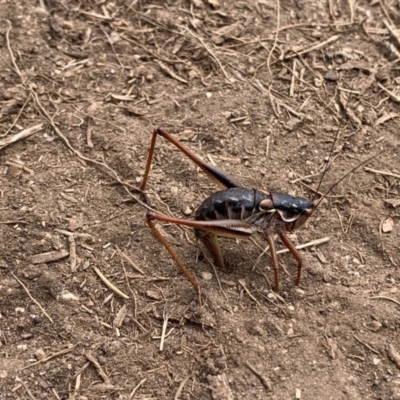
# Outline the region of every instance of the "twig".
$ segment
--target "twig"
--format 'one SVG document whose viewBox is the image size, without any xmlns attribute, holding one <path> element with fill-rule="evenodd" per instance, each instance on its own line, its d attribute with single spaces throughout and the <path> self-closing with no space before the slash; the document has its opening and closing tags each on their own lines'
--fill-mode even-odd
<svg viewBox="0 0 400 400">
<path fill-rule="evenodd" d="M 256 370 L 250 363 L 249 361 L 246 361 L 245 364 L 260 380 L 267 390 L 268 389 L 270 392 L 272 389 L 272 385 L 269 379 Z"/>
<path fill-rule="evenodd" d="M 93 267 L 94 270 L 99 277 L 106 285 L 108 287 L 117 294 L 122 297 L 126 299 L 129 299 L 129 296 L 128 296 L 121 291 L 108 280 L 101 272 L 97 267 Z"/>
<path fill-rule="evenodd" d="M 376 354 L 380 354 L 379 351 L 376 350 L 366 343 L 362 341 L 355 335 L 354 334 L 354 338 L 360 343 L 366 347 L 374 353 Z"/>
<path fill-rule="evenodd" d="M 339 39 L 340 35 L 335 35 L 322 42 L 320 42 L 308 48 L 298 51 L 297 51 L 293 54 L 285 56 L 284 58 L 285 60 L 293 58 L 313 51 L 321 48 Z"/>
<path fill-rule="evenodd" d="M 400 356 L 399 352 L 395 349 L 393 345 L 389 345 L 388 348 L 388 354 L 392 361 L 396 364 L 399 369 L 400 367 Z"/>
<path fill-rule="evenodd" d="M 252 300 L 261 308 L 261 304 L 258 301 L 251 293 L 248 289 L 244 281 L 242 280 L 238 280 L 239 283 L 243 288 Z"/>
<path fill-rule="evenodd" d="M 372 169 L 368 167 L 364 167 L 364 170 L 378 174 L 382 175 L 389 176 L 399 179 L 400 179 L 400 175 L 392 173 L 393 172 L 381 171 Z"/>
<path fill-rule="evenodd" d="M 0 150 L 11 144 L 16 142 L 27 137 L 40 131 L 43 129 L 44 125 L 42 122 L 41 124 L 35 125 L 29 128 L 27 128 L 12 136 L 8 138 L 1 140 L 0 141 Z"/>
<path fill-rule="evenodd" d="M 171 77 L 179 81 L 179 82 L 187 84 L 188 82 L 188 81 L 178 75 L 165 65 L 160 61 L 156 59 L 155 60 L 162 70 L 168 74 Z"/>
<path fill-rule="evenodd" d="M 23 164 L 18 163 L 16 162 L 10 161 L 6 161 L 5 164 L 11 166 L 18 168 L 24 171 L 29 173 L 30 175 L 34 175 L 34 171 L 31 169 L 30 169 Z"/>
<path fill-rule="evenodd" d="M 189 379 L 190 377 L 190 375 L 188 375 L 180 384 L 176 393 L 174 397 L 174 400 L 179 400 L 179 398 L 183 389 L 184 386 Z"/>
<path fill-rule="evenodd" d="M 296 68 L 297 62 L 295 58 L 293 61 L 293 68 L 292 73 L 291 82 L 289 90 L 289 96 L 292 98 L 294 95 L 295 77 L 297 75 Z"/>
<path fill-rule="evenodd" d="M 296 249 L 301 249 L 309 247 L 316 246 L 321 244 L 326 243 L 330 240 L 330 237 L 325 237 L 323 238 L 314 240 L 301 245 L 295 246 Z M 283 249 L 278 251 L 275 253 L 280 254 L 285 253 L 289 251 L 288 249 Z"/>
<path fill-rule="evenodd" d="M 80 344 L 81 343 L 78 343 L 68 348 L 55 353 L 45 358 L 31 364 L 30 364 L 23 368 L 21 369 L 23 370 L 27 369 L 31 367 L 39 364 L 44 363 L 59 356 L 66 354 L 70 352 Z"/>
<path fill-rule="evenodd" d="M 225 292 L 222 287 L 219 277 L 218 272 L 214 264 L 208 257 L 205 253 L 206 252 L 203 252 L 203 256 L 212 267 L 213 268 L 216 279 L 219 286 L 220 291 L 222 292 L 225 298 L 227 298 L 227 296 Z"/>
<path fill-rule="evenodd" d="M 279 33 L 280 21 L 280 2 L 279 0 L 275 0 L 277 1 L 277 29 L 276 29 L 274 42 L 269 53 L 268 52 L 267 64 L 270 76 L 271 81 L 273 76 L 272 73 L 270 63 L 271 58 L 272 54 L 275 49 L 277 42 Z"/>
<path fill-rule="evenodd" d="M 8 134 L 14 127 L 17 123 L 19 119 L 19 118 L 28 102 L 30 98 L 30 95 L 29 95 L 26 100 L 25 102 L 19 111 L 17 116 L 9 128 L 4 134 L 0 135 L 0 137 L 4 137 L 8 135 Z"/>
<path fill-rule="evenodd" d="M 8 49 L 11 60 L 16 73 L 18 74 L 22 82 L 23 84 L 24 82 L 24 81 L 22 77 L 22 74 L 16 62 L 13 52 L 11 48 L 9 36 L 10 30 L 11 32 L 12 26 L 11 21 L 7 20 L 8 28 L 6 32 L 6 37 L 7 49 Z"/>
<path fill-rule="evenodd" d="M 162 329 L 160 344 L 159 349 L 161 351 L 163 351 L 164 347 L 164 343 L 166 335 L 166 331 L 168 323 L 168 314 L 167 316 L 164 312 L 164 319 Z"/>
<path fill-rule="evenodd" d="M 392 100 L 398 103 L 400 102 L 400 97 L 396 95 L 383 86 L 382 84 L 378 82 L 378 86 L 386 93 L 387 93 Z"/>
<path fill-rule="evenodd" d="M 85 353 L 85 357 L 93 364 L 96 369 L 97 372 L 103 380 L 104 382 L 107 386 L 113 387 L 113 386 L 110 379 L 106 374 L 99 363 L 91 353 Z"/>
<path fill-rule="evenodd" d="M 145 275 L 145 272 L 134 263 L 133 260 L 119 249 L 117 245 L 117 250 L 120 257 L 124 258 L 134 269 L 140 273 L 140 274 Z"/>
<path fill-rule="evenodd" d="M 39 264 L 46 263 L 59 260 L 68 256 L 69 252 L 65 249 L 61 249 L 61 250 L 52 251 L 44 253 L 37 254 L 30 257 L 30 259 L 31 263 L 35 264 Z"/>
<path fill-rule="evenodd" d="M 14 273 L 12 273 L 12 275 L 15 279 L 22 287 L 25 291 L 31 300 L 40 308 L 43 313 L 49 320 L 53 325 L 54 322 L 41 305 L 35 298 L 33 298 L 28 289 L 24 284 L 23 282 L 18 279 Z"/>
<path fill-rule="evenodd" d="M 70 265 L 71 271 L 72 273 L 76 272 L 77 266 L 76 246 L 74 235 L 73 234 L 68 236 L 69 245 Z"/>
<path fill-rule="evenodd" d="M 353 0 L 348 0 L 350 11 L 350 22 L 351 24 L 354 23 L 354 7 Z"/>
<path fill-rule="evenodd" d="M 228 81 L 228 83 L 231 83 L 231 79 L 227 73 L 226 72 L 220 61 L 211 49 L 210 50 L 201 37 L 195 34 L 189 29 L 184 26 L 179 26 L 182 28 L 187 31 L 190 35 L 197 39 L 201 43 L 204 48 L 212 57 L 216 62 L 223 73 L 225 77 Z"/>
<path fill-rule="evenodd" d="M 312 174 L 297 178 L 297 179 L 291 181 L 291 184 L 311 178 L 316 177 L 322 175 L 319 173 L 315 174 Z"/>
<path fill-rule="evenodd" d="M 140 387 L 141 386 L 146 382 L 147 378 L 143 378 L 138 384 L 132 391 L 129 396 L 128 400 L 132 400 L 132 399 L 136 392 Z"/>
<path fill-rule="evenodd" d="M 372 296 L 374 297 L 370 297 L 370 299 L 378 299 L 387 300 L 393 302 L 398 305 L 400 306 L 400 302 L 396 300 L 389 297 L 383 296 Z"/>
<path fill-rule="evenodd" d="M 115 56 L 117 60 L 119 65 L 123 68 L 125 68 L 121 61 L 120 60 L 116 52 L 113 44 L 111 40 L 111 39 L 107 33 L 100 24 L 100 28 L 103 32 L 106 37 Z"/>
<path fill-rule="evenodd" d="M 24 388 L 26 391 L 28 395 L 31 400 L 36 400 L 36 399 L 32 393 L 23 380 L 18 377 L 16 377 L 15 380 L 20 383 L 21 383 L 21 384 Z"/>
</svg>

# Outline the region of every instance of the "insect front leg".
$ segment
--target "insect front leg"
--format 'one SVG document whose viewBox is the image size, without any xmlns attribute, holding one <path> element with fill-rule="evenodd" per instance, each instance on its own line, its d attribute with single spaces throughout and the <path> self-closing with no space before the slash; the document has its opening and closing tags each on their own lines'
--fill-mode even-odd
<svg viewBox="0 0 400 400">
<path fill-rule="evenodd" d="M 287 236 L 283 231 L 278 231 L 278 235 L 283 243 L 288 249 L 298 263 L 297 277 L 295 282 L 296 286 L 300 284 L 302 268 L 302 263 L 303 265 L 302 259 L 299 252 L 298 251 Z"/>
<path fill-rule="evenodd" d="M 278 293 L 279 291 L 279 277 L 278 264 L 278 260 L 275 246 L 275 242 L 273 237 L 271 233 L 267 231 L 264 231 L 264 236 L 268 243 L 270 250 L 271 256 L 271 260 L 274 272 L 274 291 Z"/>
</svg>

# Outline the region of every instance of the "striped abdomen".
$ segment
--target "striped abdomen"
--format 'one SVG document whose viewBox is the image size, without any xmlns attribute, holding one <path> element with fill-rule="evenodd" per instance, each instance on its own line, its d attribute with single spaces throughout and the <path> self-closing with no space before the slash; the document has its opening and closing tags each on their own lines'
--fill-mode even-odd
<svg viewBox="0 0 400 400">
<path fill-rule="evenodd" d="M 269 194 L 253 189 L 239 187 L 215 192 L 215 193 L 203 201 L 197 210 L 195 218 L 197 220 L 204 220 L 209 221 L 226 219 L 247 221 L 252 222 L 252 216 L 260 215 L 260 204 L 262 200 L 271 199 Z"/>
</svg>

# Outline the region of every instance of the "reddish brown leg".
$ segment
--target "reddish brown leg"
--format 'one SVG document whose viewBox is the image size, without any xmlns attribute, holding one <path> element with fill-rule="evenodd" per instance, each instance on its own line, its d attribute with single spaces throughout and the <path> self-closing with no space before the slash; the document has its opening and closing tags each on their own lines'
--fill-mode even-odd
<svg viewBox="0 0 400 400">
<path fill-rule="evenodd" d="M 267 241 L 268 242 L 271 254 L 271 260 L 274 271 L 274 283 L 275 283 L 274 287 L 274 291 L 278 293 L 279 291 L 279 279 L 278 266 L 278 262 L 275 245 L 274 239 L 272 235 L 268 233 L 264 232 L 264 236 Z"/>
<path fill-rule="evenodd" d="M 278 234 L 280 238 L 284 244 L 289 250 L 295 259 L 297 260 L 298 264 L 297 278 L 296 279 L 295 284 L 298 285 L 300 284 L 301 276 L 302 264 L 302 260 L 300 255 L 298 251 L 284 232 L 278 232 Z"/>
<path fill-rule="evenodd" d="M 214 262 L 217 266 L 219 268 L 224 271 L 226 270 L 224 262 L 222 255 L 220 246 L 217 235 L 210 232 L 206 232 L 198 230 L 195 230 L 196 235 L 203 244 L 210 254 L 212 255 Z"/>
<path fill-rule="evenodd" d="M 146 185 L 152 162 L 157 136 L 158 134 L 173 144 L 180 150 L 197 165 L 202 169 L 204 173 L 220 187 L 223 189 L 235 187 L 243 187 L 243 185 L 234 178 L 226 174 L 222 171 L 206 163 L 189 149 L 168 133 L 160 128 L 153 130 L 153 134 L 150 148 L 143 180 L 139 190 L 143 191 Z"/>
<path fill-rule="evenodd" d="M 224 268 L 224 266 L 216 235 L 232 238 L 245 238 L 256 232 L 257 228 L 253 227 L 252 225 L 242 221 L 221 220 L 219 221 L 197 221 L 174 218 L 163 214 L 158 214 L 148 211 L 146 215 L 146 222 L 156 237 L 164 246 L 181 269 L 198 294 L 200 292 L 200 288 L 197 282 L 175 251 L 156 227 L 152 221 L 154 220 L 182 225 L 194 228 L 199 233 L 200 239 L 207 237 L 205 245 L 212 255 L 218 266 Z M 210 244 L 209 247 L 206 243 Z"/>
<path fill-rule="evenodd" d="M 151 167 L 153 157 L 154 153 L 155 143 L 156 145 L 157 133 L 154 129 L 148 157 L 146 165 L 145 173 L 144 174 L 142 183 L 140 187 L 140 190 L 144 191 L 145 185 L 146 187 L 148 177 Z"/>
</svg>

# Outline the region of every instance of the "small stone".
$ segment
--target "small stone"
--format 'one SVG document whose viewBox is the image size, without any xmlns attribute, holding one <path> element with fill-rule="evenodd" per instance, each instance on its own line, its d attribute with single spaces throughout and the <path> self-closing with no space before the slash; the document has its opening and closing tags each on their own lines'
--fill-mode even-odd
<svg viewBox="0 0 400 400">
<path fill-rule="evenodd" d="M 34 353 L 37 360 L 39 361 L 45 358 L 46 356 L 44 351 L 42 350 L 44 349 L 39 349 Z"/>
<path fill-rule="evenodd" d="M 364 197 L 363 200 L 364 205 L 369 207 L 372 206 L 372 200 L 370 198 L 366 197 Z"/>
<path fill-rule="evenodd" d="M 330 275 L 326 273 L 326 274 L 323 275 L 323 281 L 326 283 L 330 283 L 331 281 L 332 280 Z"/>
<path fill-rule="evenodd" d="M 313 31 L 311 34 L 311 36 L 318 39 L 322 37 L 322 32 L 320 31 Z"/>
<path fill-rule="evenodd" d="M 396 294 L 398 291 L 399 290 L 395 287 L 394 287 L 390 289 L 389 292 L 391 294 Z"/>
<path fill-rule="evenodd" d="M 25 313 L 25 308 L 21 307 L 17 307 L 16 309 L 15 307 L 15 312 L 18 313 Z"/>
<path fill-rule="evenodd" d="M 375 332 L 379 330 L 382 326 L 382 324 L 378 321 L 373 321 L 369 324 L 368 325 L 369 329 Z"/>
<path fill-rule="evenodd" d="M 339 75 L 336 72 L 330 71 L 326 73 L 324 77 L 325 80 L 333 82 L 337 81 L 339 79 Z"/>
<path fill-rule="evenodd" d="M 69 301 L 78 301 L 79 299 L 79 297 L 68 291 L 63 291 L 60 296 L 61 301 L 62 300 Z"/>
<path fill-rule="evenodd" d="M 289 336 L 293 336 L 294 335 L 294 331 L 293 328 L 289 328 L 287 332 L 288 337 Z"/>
<path fill-rule="evenodd" d="M 375 357 L 372 359 L 373 366 L 374 365 L 378 365 L 381 361 L 381 360 Z"/>
<path fill-rule="evenodd" d="M 233 113 L 231 111 L 227 111 L 222 113 L 225 117 L 225 118 L 229 119 L 229 118 L 233 117 Z"/>
<path fill-rule="evenodd" d="M 17 349 L 21 351 L 26 351 L 28 346 L 25 344 L 21 344 L 17 346 Z"/>
<path fill-rule="evenodd" d="M 202 271 L 201 273 L 200 271 L 200 275 L 202 279 L 206 281 L 210 281 L 213 277 L 213 276 L 210 272 L 206 271 Z"/>
<path fill-rule="evenodd" d="M 295 307 L 291 305 L 290 304 L 287 308 L 289 309 L 287 310 L 294 311 L 295 309 Z"/>
<path fill-rule="evenodd" d="M 298 288 L 294 288 L 294 291 L 298 293 L 299 295 L 303 296 L 305 293 L 306 292 L 302 289 Z"/>
<path fill-rule="evenodd" d="M 183 214 L 188 215 L 192 214 L 193 210 L 188 206 L 185 206 L 187 207 L 183 210 Z"/>
<path fill-rule="evenodd" d="M 29 305 L 28 310 L 28 311 L 33 314 L 37 313 L 37 311 L 38 307 L 36 305 L 33 304 Z"/>
<path fill-rule="evenodd" d="M 212 92 L 206 92 L 206 96 L 207 98 L 211 98 L 213 94 Z"/>
<path fill-rule="evenodd" d="M 5 370 L 0 370 L 0 377 L 1 379 L 5 379 L 8 375 L 7 371 Z"/>
</svg>

